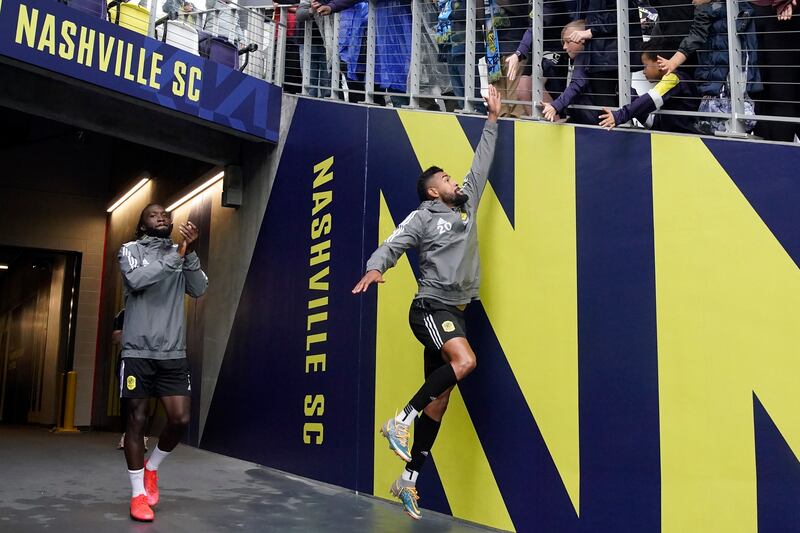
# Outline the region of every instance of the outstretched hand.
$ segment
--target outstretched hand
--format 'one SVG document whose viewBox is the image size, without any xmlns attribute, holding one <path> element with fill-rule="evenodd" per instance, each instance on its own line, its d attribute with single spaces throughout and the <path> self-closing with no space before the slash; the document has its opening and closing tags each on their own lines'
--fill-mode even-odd
<svg viewBox="0 0 800 533">
<path fill-rule="evenodd" d="M 509 81 L 514 81 L 518 73 L 520 65 L 519 56 L 515 53 L 508 56 L 505 60 L 507 73 Z"/>
<path fill-rule="evenodd" d="M 499 93 L 493 85 L 488 86 L 488 94 L 484 98 L 487 109 L 489 121 L 495 122 L 500 115 L 501 101 Z"/>
<path fill-rule="evenodd" d="M 190 221 L 185 224 L 181 224 L 179 227 L 179 231 L 183 238 L 179 245 L 178 254 L 183 257 L 188 253 L 194 251 L 196 242 L 200 234 L 199 229 Z"/>
<path fill-rule="evenodd" d="M 603 109 L 604 113 L 599 116 L 600 120 L 599 125 L 604 128 L 610 131 L 612 129 L 616 126 L 616 122 L 614 116 L 612 112 L 609 108 L 605 107 Z"/>
<path fill-rule="evenodd" d="M 352 291 L 353 294 L 365 293 L 371 284 L 376 283 L 383 283 L 385 282 L 380 271 L 376 270 L 371 270 L 366 273 L 356 285 Z"/>
</svg>

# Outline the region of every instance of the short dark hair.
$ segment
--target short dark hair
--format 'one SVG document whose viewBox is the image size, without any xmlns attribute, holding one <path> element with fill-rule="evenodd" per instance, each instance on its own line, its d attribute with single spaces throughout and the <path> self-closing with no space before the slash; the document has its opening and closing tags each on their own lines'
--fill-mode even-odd
<svg viewBox="0 0 800 533">
<path fill-rule="evenodd" d="M 657 61 L 659 55 L 670 56 L 673 54 L 665 48 L 663 39 L 656 38 L 652 38 L 643 44 L 641 52 L 643 56 L 652 61 Z"/>
<path fill-rule="evenodd" d="M 144 216 L 147 210 L 155 206 L 162 206 L 162 204 L 157 202 L 148 204 L 144 207 L 140 214 L 139 220 L 136 227 L 135 236 L 137 240 L 146 234 L 142 229 L 142 227 L 144 224 Z"/>
<path fill-rule="evenodd" d="M 439 172 L 443 172 L 443 169 L 437 166 L 431 166 L 422 173 L 419 177 L 417 183 L 417 190 L 420 201 L 425 201 L 430 199 L 427 192 L 429 179 Z"/>
</svg>

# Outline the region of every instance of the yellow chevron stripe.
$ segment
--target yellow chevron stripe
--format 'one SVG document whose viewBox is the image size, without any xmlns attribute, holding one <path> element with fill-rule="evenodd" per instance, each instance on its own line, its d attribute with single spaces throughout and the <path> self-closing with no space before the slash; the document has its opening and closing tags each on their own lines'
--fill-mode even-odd
<svg viewBox="0 0 800 533">
<path fill-rule="evenodd" d="M 519 122 L 515 126 L 515 173 L 516 229 L 512 228 L 491 185 L 487 186 L 479 211 L 482 271 L 481 299 L 529 407 L 534 416 L 577 514 L 579 509 L 580 481 L 578 401 L 576 230 L 575 223 L 574 130 Z M 401 111 L 400 116 L 422 167 L 437 164 L 459 179 L 468 172 L 473 154 L 471 147 L 455 117 Z"/>
<path fill-rule="evenodd" d="M 691 531 L 738 533 L 757 531 L 757 501 L 752 392 L 756 391 L 797 456 L 800 449 L 800 395 L 796 383 L 800 370 L 797 347 L 800 343 L 800 274 L 795 264 L 700 139 L 671 136 L 652 136 L 659 367 L 660 415 L 662 470 L 662 529 L 664 533 Z"/>
</svg>

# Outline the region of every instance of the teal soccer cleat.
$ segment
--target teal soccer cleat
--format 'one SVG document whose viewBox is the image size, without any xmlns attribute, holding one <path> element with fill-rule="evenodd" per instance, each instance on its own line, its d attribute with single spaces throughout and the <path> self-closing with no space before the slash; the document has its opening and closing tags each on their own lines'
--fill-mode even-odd
<svg viewBox="0 0 800 533">
<path fill-rule="evenodd" d="M 404 424 L 399 423 L 393 418 L 387 421 L 380 429 L 380 433 L 388 440 L 390 449 L 406 462 L 411 462 L 411 456 L 408 445 L 409 433 L 409 426 Z"/>
<path fill-rule="evenodd" d="M 401 501 L 405 512 L 407 514 L 413 519 L 418 520 L 422 518 L 421 512 L 417 504 L 419 497 L 415 486 L 413 485 L 402 486 L 397 479 L 392 485 L 390 489 L 390 493 Z"/>
</svg>

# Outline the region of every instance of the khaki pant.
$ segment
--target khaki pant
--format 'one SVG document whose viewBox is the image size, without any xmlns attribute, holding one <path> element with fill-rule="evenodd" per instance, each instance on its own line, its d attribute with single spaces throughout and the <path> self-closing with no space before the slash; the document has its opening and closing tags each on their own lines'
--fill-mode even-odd
<svg viewBox="0 0 800 533">
<path fill-rule="evenodd" d="M 512 100 L 520 100 L 517 93 L 520 80 L 525 67 L 527 63 L 527 59 L 520 59 L 517 71 L 517 75 L 513 81 L 509 81 L 507 69 L 507 65 L 505 60 L 507 56 L 501 57 L 501 78 L 493 84 L 498 91 L 502 101 L 500 113 L 500 117 L 510 117 L 519 118 L 527 115 L 525 106 L 521 104 L 506 103 Z"/>
</svg>

